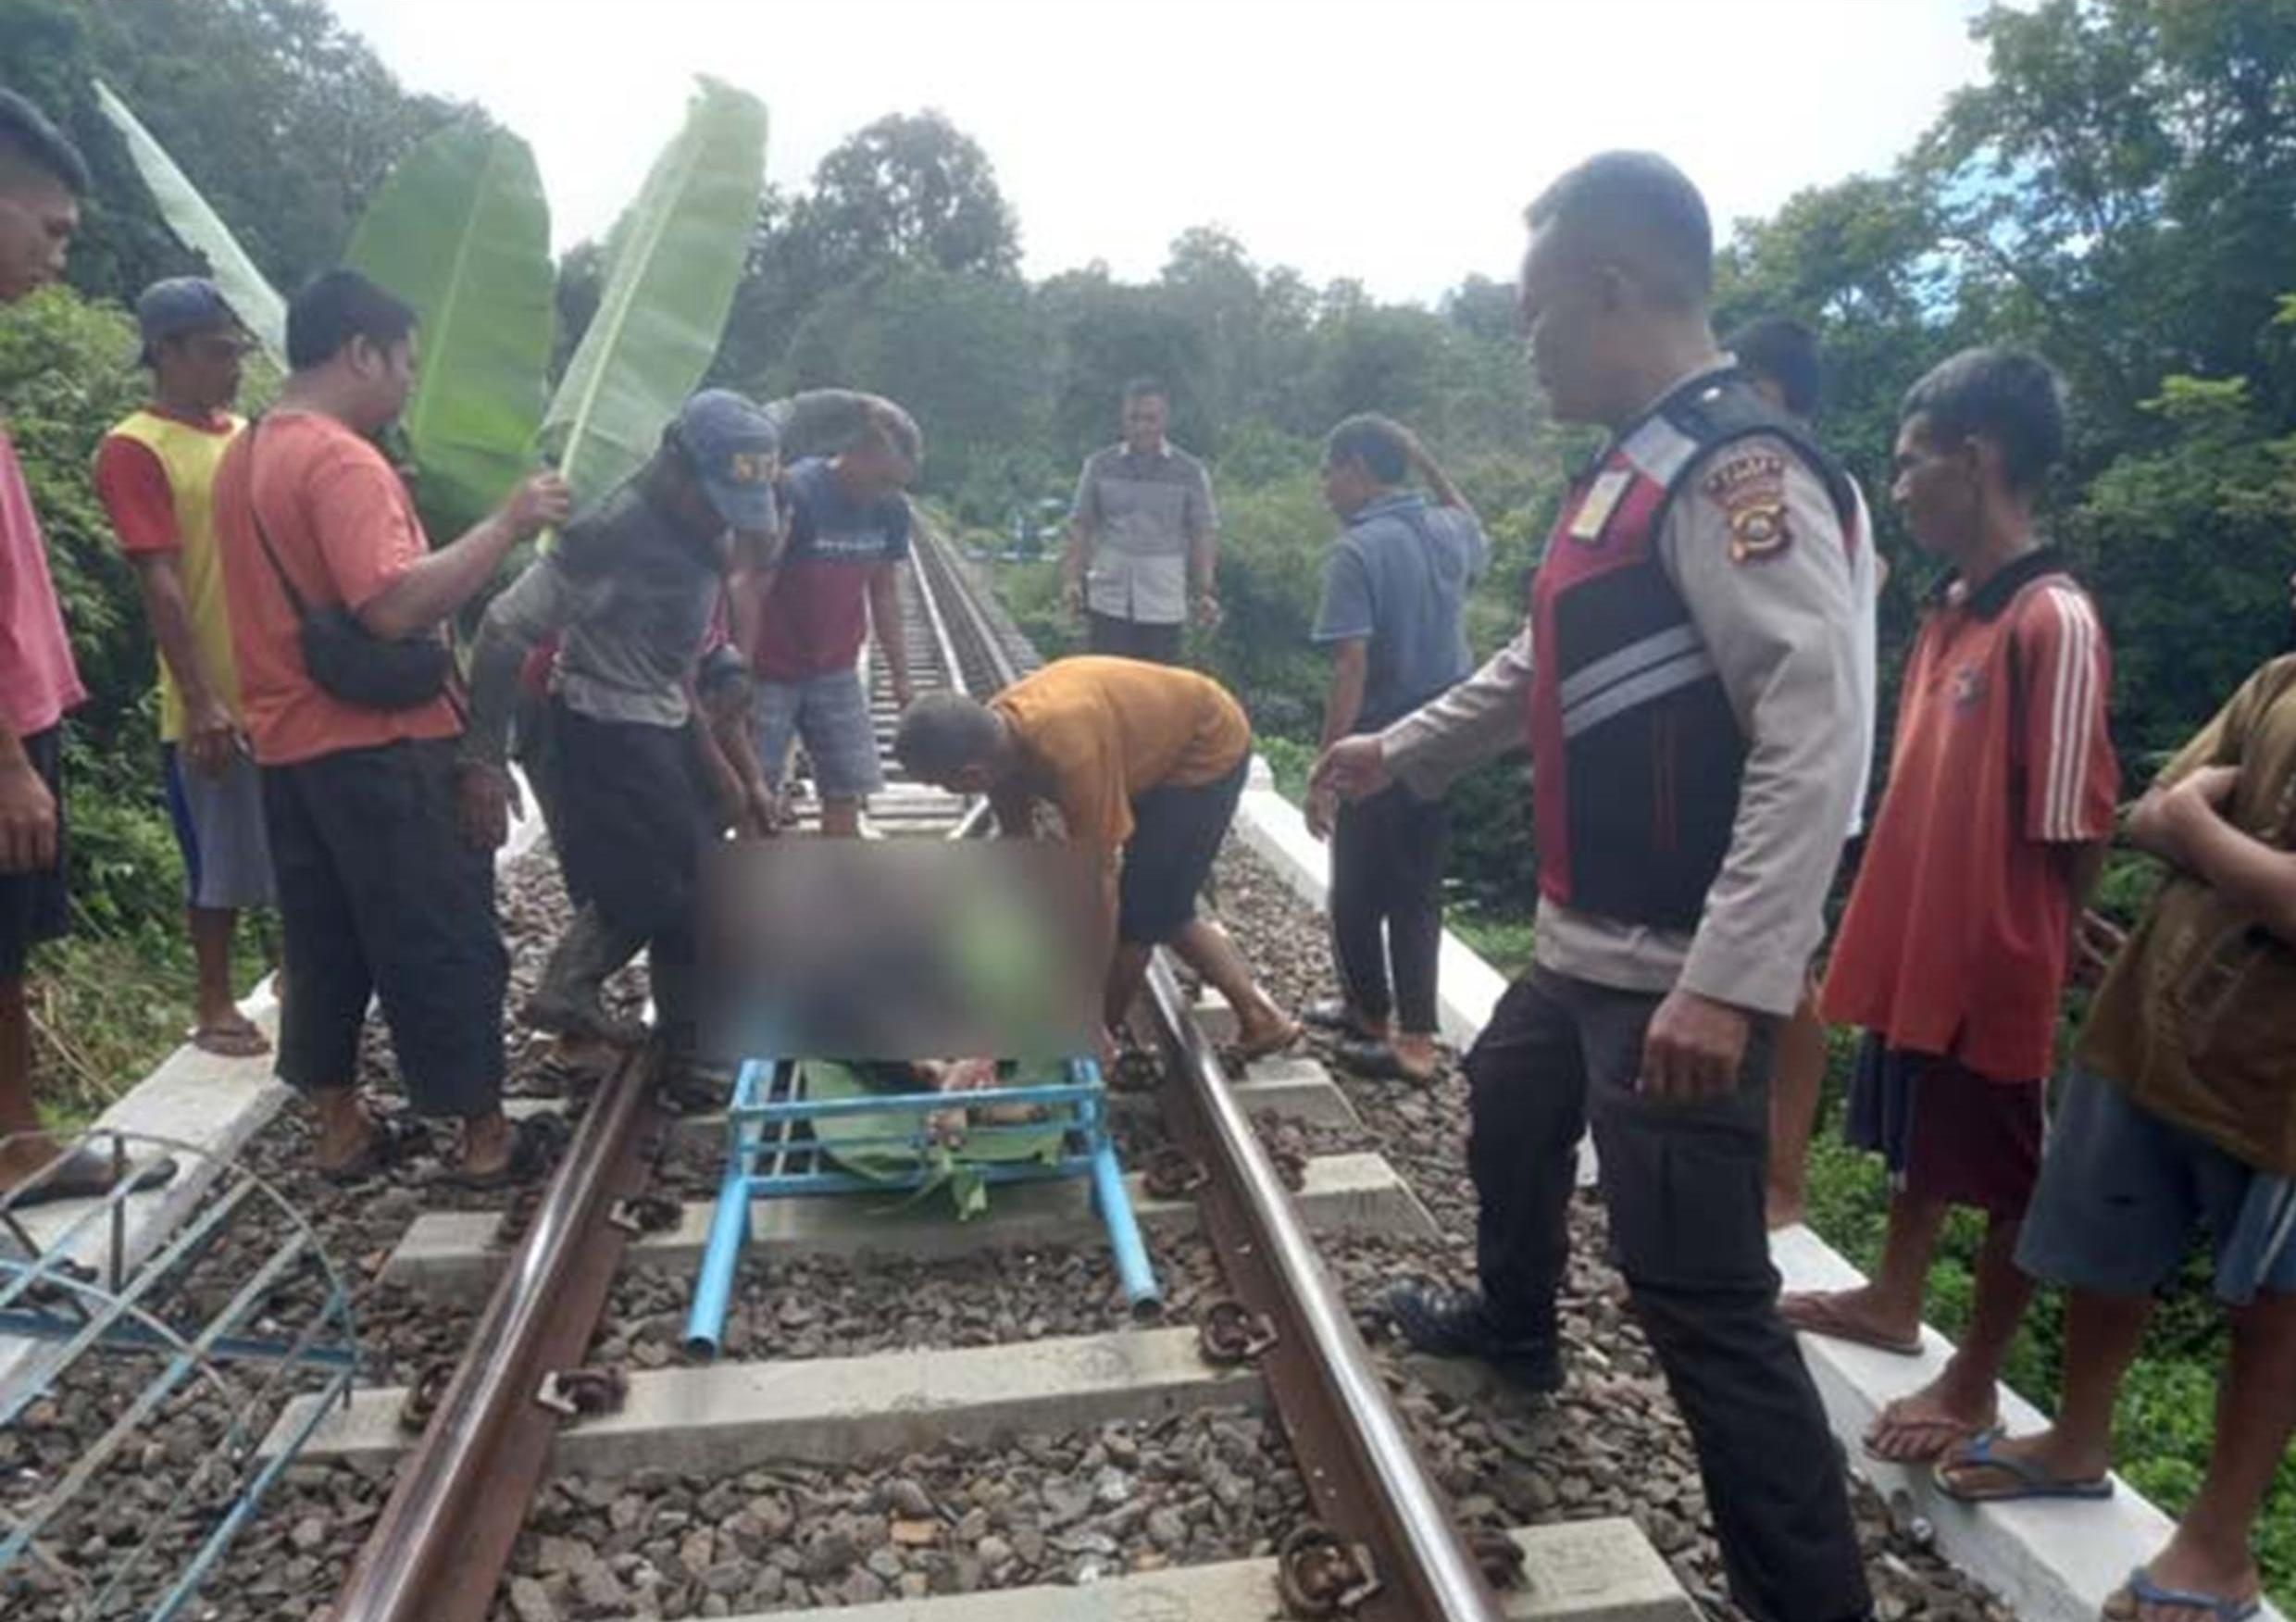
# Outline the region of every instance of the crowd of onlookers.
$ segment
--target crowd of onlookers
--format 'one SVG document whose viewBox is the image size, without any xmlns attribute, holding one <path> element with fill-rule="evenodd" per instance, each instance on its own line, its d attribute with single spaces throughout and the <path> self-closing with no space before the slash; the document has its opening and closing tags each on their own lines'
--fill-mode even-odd
<svg viewBox="0 0 2296 1622">
<path fill-rule="evenodd" d="M 419 342 L 414 310 L 352 271 L 324 273 L 289 304 L 285 385 L 255 426 L 233 414 L 250 336 L 213 282 L 162 281 L 137 306 L 150 400 L 106 436 L 92 468 L 158 647 L 163 787 L 181 846 L 199 979 L 191 1040 L 229 1056 L 269 1052 L 229 982 L 236 915 L 275 906 L 284 937 L 276 1068 L 313 1110 L 316 1169 L 341 1181 L 388 1174 L 418 1131 L 360 1089 L 359 1030 L 379 1001 L 413 1115 L 456 1123 L 448 1175 L 479 1187 L 534 1177 L 552 1157 L 550 1132 L 503 1113 L 505 955 L 493 890 L 520 762 L 544 812 L 575 911 L 524 1017 L 576 1042 L 643 1040 L 603 987 L 643 949 L 669 1076 L 705 1086 L 713 1069 L 693 1008 L 698 867 L 712 841 L 778 834 L 802 743 L 825 836 L 857 835 L 881 776 L 863 661 L 871 638 L 901 716 L 892 752 L 914 777 L 990 800 L 1006 834 L 1034 836 L 1042 805 L 1090 857 L 1106 1059 L 1158 944 L 1227 995 L 1247 1060 L 1322 1026 L 1349 1069 L 1413 1085 L 1436 1077 L 1446 785 L 1479 760 L 1529 745 L 1539 896 L 1535 956 L 1464 1057 L 1479 1211 L 1475 1287 L 1402 1280 L 1382 1304 L 1404 1339 L 1546 1392 L 1565 1377 L 1557 1311 L 1578 1140 L 1592 1131 L 1614 1253 L 1696 1445 L 1736 1600 L 1756 1617 L 1827 1622 L 1871 1612 L 1841 1467 L 1795 1331 L 1916 1356 L 1928 1267 L 1955 1206 L 1986 1216 L 1968 1330 L 1936 1380 L 1884 1407 L 1863 1445 L 1973 1502 L 2108 1495 L 2112 1404 L 2156 1297 L 2203 1229 L 2232 1333 L 2214 1458 L 2177 1532 L 2106 1607 L 2151 1622 L 2236 1622 L 2258 1604 L 2248 1537 L 2296 1422 L 2296 662 L 2267 663 L 2125 811 L 2107 723 L 2112 666 L 2101 618 L 2035 511 L 2066 431 L 2058 379 L 2034 356 L 1989 348 L 1945 358 L 1903 400 L 1889 492 L 1917 547 L 1945 566 L 1904 660 L 1878 805 L 1876 599 L 1884 571 L 1865 495 L 1821 439 L 1819 356 L 1807 330 L 1773 318 L 1718 343 L 1707 315 L 1714 243 L 1700 194 L 1664 159 L 1611 152 L 1573 168 L 1531 205 L 1519 301 L 1535 369 L 1554 416 L 1608 430 L 1566 493 L 1514 640 L 1476 668 L 1461 620 L 1488 549 L 1476 512 L 1416 435 L 1379 416 L 1349 418 L 1326 441 L 1322 488 L 1338 520 L 1313 633 L 1332 668 L 1306 821 L 1329 845 L 1334 998 L 1292 1017 L 1195 902 L 1245 786 L 1253 732 L 1235 696 L 1181 664 L 1187 627 L 1218 622 L 1217 514 L 1204 466 L 1168 441 L 1167 390 L 1144 378 L 1125 393 L 1121 441 L 1086 460 L 1071 511 L 1063 583 L 1090 644 L 984 701 L 914 690 L 899 626 L 924 434 L 895 402 L 836 390 L 761 405 L 718 389 L 685 400 L 635 473 L 579 513 L 555 473 L 528 477 L 482 522 L 434 547 L 378 436 L 407 401 Z M 0 435 L 0 1184 L 24 1203 L 106 1190 L 111 1165 L 45 1139 L 33 1106 L 25 957 L 64 917 L 63 717 L 82 697 L 23 477 Z M 1887 1163 L 1892 1201 L 1881 1265 L 1869 1285 L 1779 1298 L 1766 1230 L 1797 1218 L 1830 1025 L 1858 1032 L 1846 1130 Z M 0 303 L 19 300 L 60 270 L 88 174 L 73 148 L 29 102 L 0 94 Z M 1996 1379 L 2034 1290 L 2068 1291 L 2063 1414 L 2038 1436 L 2001 1435 Z M 2086 907 L 2115 829 L 2167 874 L 2126 938 Z M 488 592 L 515 546 L 551 537 L 482 613 L 464 672 L 444 628 Z M 2095 991 L 2057 1089 L 2061 993 L 2078 977 Z M 1849 885 L 1830 945 L 1820 942 L 1845 847 Z"/>
</svg>

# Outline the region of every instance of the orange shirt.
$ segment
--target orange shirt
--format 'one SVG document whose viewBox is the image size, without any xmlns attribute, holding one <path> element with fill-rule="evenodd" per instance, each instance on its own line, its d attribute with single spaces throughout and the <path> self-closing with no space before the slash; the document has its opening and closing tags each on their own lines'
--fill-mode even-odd
<svg viewBox="0 0 2296 1622">
<path fill-rule="evenodd" d="M 1251 725 L 1236 700 L 1218 683 L 1192 671 L 1127 659 L 1087 655 L 1058 660 L 1004 689 L 990 702 L 1012 724 L 1040 788 L 1060 807 L 1070 842 L 1113 852 L 1134 830 L 1131 800 L 1154 788 L 1208 784 L 1233 768 L 1250 748 Z"/>
<path fill-rule="evenodd" d="M 428 543 L 403 483 L 381 453 L 344 424 L 319 414 L 281 411 L 237 438 L 216 474 L 216 518 L 245 721 L 258 763 L 281 766 L 345 750 L 456 735 L 461 724 L 445 696 L 406 711 L 381 711 L 346 705 L 318 687 L 305 669 L 298 639 L 299 619 L 257 538 L 251 505 L 255 504 L 280 565 L 311 610 L 340 605 L 357 610 L 428 552 Z"/>
<path fill-rule="evenodd" d="M 1926 616 L 1908 657 L 1886 792 L 1834 946 L 1820 1004 L 1825 1018 L 1874 1030 L 1898 1050 L 1950 1056 L 1999 1081 L 2034 1081 L 2051 1072 L 2072 906 L 2066 847 L 2105 838 L 2113 824 L 2118 773 L 2105 725 L 2110 657 L 2095 609 L 2051 548 L 2012 563 L 1973 593 L 1953 583 Z"/>
</svg>

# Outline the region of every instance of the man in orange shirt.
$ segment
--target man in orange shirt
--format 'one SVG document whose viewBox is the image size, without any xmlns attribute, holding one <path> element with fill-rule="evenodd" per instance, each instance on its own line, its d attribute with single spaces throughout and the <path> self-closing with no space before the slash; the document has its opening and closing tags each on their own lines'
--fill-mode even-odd
<svg viewBox="0 0 2296 1622">
<path fill-rule="evenodd" d="M 1907 661 L 1887 788 L 1839 933 L 1821 997 L 1824 1017 L 1867 1030 L 1850 1101 L 1850 1139 L 1886 1156 L 1895 1191 L 1878 1277 L 1857 1291 L 1788 1295 L 1780 1310 L 1798 1329 L 1917 1356 L 1923 1285 L 1940 1231 L 1952 1205 L 1973 1205 L 1990 1216 L 1969 1331 L 1940 1378 L 1885 1407 L 1865 1439 L 1869 1454 L 1895 1463 L 1928 1461 L 1996 1420 L 1996 1379 L 2032 1287 L 2014 1258 L 2041 1157 L 2043 1097 L 2073 926 L 2111 830 L 2118 778 L 2104 718 L 2110 672 L 2104 636 L 2091 603 L 2034 529 L 2033 504 L 2065 442 L 2057 380 L 2041 360 L 2015 351 L 1968 350 L 1918 381 L 1903 404 L 1892 492 L 1917 543 L 1953 566 L 1930 605 Z"/>
<path fill-rule="evenodd" d="M 548 1159 L 543 1135 L 512 1127 L 501 1109 L 503 1001 L 508 966 L 493 911 L 492 853 L 507 813 L 501 775 L 456 768 L 460 720 L 446 692 L 398 709 L 351 702 L 315 680 L 303 653 L 306 615 L 343 609 L 368 636 L 386 641 L 443 636 L 445 620 L 491 580 L 512 545 L 568 515 L 567 490 L 554 473 L 527 480 L 498 510 L 451 544 L 431 552 L 402 481 L 368 437 L 395 418 L 412 389 L 415 313 L 358 274 L 338 269 L 319 276 L 290 304 L 286 333 L 292 373 L 271 412 L 232 445 L 216 477 L 216 510 L 245 721 L 263 779 L 264 806 L 293 985 L 282 1011 L 278 1075 L 307 1096 L 320 1120 L 316 1160 L 323 1175 L 349 1181 L 386 1168 L 406 1146 L 404 1135 L 363 1108 L 356 1081 L 359 1036 L 369 997 L 379 997 L 415 1110 L 462 1120 L 461 1179 L 486 1187 L 540 1173 Z"/>
<path fill-rule="evenodd" d="M 1006 837 L 1030 837 L 1039 798 L 1058 806 L 1069 843 L 1089 854 L 1101 876 L 1096 936 L 1108 954 L 1103 1017 L 1111 1032 L 1122 1027 L 1156 944 L 1169 943 L 1237 1012 L 1239 1049 L 1247 1060 L 1278 1051 L 1296 1040 L 1301 1029 L 1259 988 L 1235 945 L 1217 923 L 1194 916 L 1194 903 L 1234 815 L 1252 756 L 1250 723 L 1232 694 L 1196 672 L 1128 659 L 1089 655 L 1056 661 L 998 692 L 987 705 L 952 693 L 928 694 L 908 708 L 896 733 L 895 754 L 912 775 L 956 792 L 990 794 Z"/>
</svg>

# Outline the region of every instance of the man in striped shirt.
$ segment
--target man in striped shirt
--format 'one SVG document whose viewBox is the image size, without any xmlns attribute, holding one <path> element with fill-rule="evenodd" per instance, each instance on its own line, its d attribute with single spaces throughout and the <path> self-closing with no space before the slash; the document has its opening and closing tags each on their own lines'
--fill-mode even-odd
<svg viewBox="0 0 2296 1622">
<path fill-rule="evenodd" d="M 1924 1279 L 1949 1208 L 1970 1205 L 1989 1215 L 1969 1330 L 1940 1377 L 1884 1408 L 1865 1441 L 1869 1454 L 1897 1462 L 1928 1461 L 1997 1421 L 1994 1383 L 2032 1287 L 2013 1258 L 2041 1155 L 2043 1099 L 2074 926 L 2112 828 L 2118 775 L 2104 720 L 2110 659 L 2091 602 L 2034 530 L 2033 502 L 2065 442 L 2057 379 L 2036 356 L 1977 349 L 1953 356 L 1915 385 L 1903 408 L 1893 493 L 1917 543 L 1953 566 L 1921 622 L 1905 670 L 1886 791 L 1839 933 L 1820 1000 L 1823 1017 L 1866 1031 L 1851 1092 L 1850 1141 L 1886 1155 L 1895 1194 L 1877 1279 L 1856 1291 L 1787 1296 L 1780 1308 L 1797 1328 L 1917 1356 Z"/>
</svg>

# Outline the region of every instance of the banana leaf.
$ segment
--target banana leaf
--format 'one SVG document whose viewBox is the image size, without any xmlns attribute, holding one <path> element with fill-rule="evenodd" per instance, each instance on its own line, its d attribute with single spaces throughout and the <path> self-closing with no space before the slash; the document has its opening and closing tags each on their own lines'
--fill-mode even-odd
<svg viewBox="0 0 2296 1622">
<path fill-rule="evenodd" d="M 764 105 L 746 94 L 704 76 L 683 128 L 661 155 L 615 234 L 616 247 L 598 306 L 545 414 L 541 441 L 567 479 L 578 506 L 605 493 L 652 455 L 663 426 L 705 375 L 716 350 L 746 256 L 762 186 L 767 119 Z"/>
<path fill-rule="evenodd" d="M 505 131 L 470 122 L 446 127 L 428 138 L 397 165 L 355 230 L 344 261 L 414 306 L 420 317 L 422 354 L 416 387 L 402 418 L 420 476 L 418 489 L 431 532 L 451 537 L 486 515 L 528 468 L 543 408 L 554 320 L 554 275 L 548 249 L 548 210 L 532 155 L 524 141 Z"/>
<path fill-rule="evenodd" d="M 913 1148 L 880 1141 L 922 1134 L 926 1112 L 912 1108 L 819 1117 L 811 1123 L 815 1136 L 844 1169 L 875 1181 L 896 1184 L 925 1174 L 908 1204 L 946 1187 L 960 1220 L 969 1219 L 988 1206 L 988 1186 L 981 1168 L 992 1165 L 1035 1161 L 1051 1164 L 1059 1158 L 1073 1106 L 1058 1105 L 1042 1123 L 973 1128 L 959 1144 Z M 883 1090 L 871 1084 L 867 1067 L 808 1058 L 801 1066 L 805 1095 L 817 1101 L 867 1097 Z M 1058 1086 L 1065 1079 L 1064 1067 L 1054 1062 L 1028 1075 L 1008 1075 L 1006 1086 Z M 986 1107 L 997 1102 L 995 1089 L 951 1095 L 935 1108 Z"/>
<path fill-rule="evenodd" d="M 168 155 L 116 94 L 99 80 L 94 86 L 100 109 L 121 135 L 131 158 L 170 230 L 183 243 L 204 256 L 210 274 L 233 309 L 276 367 L 286 367 L 285 301 L 261 273 L 216 213 Z"/>
</svg>

